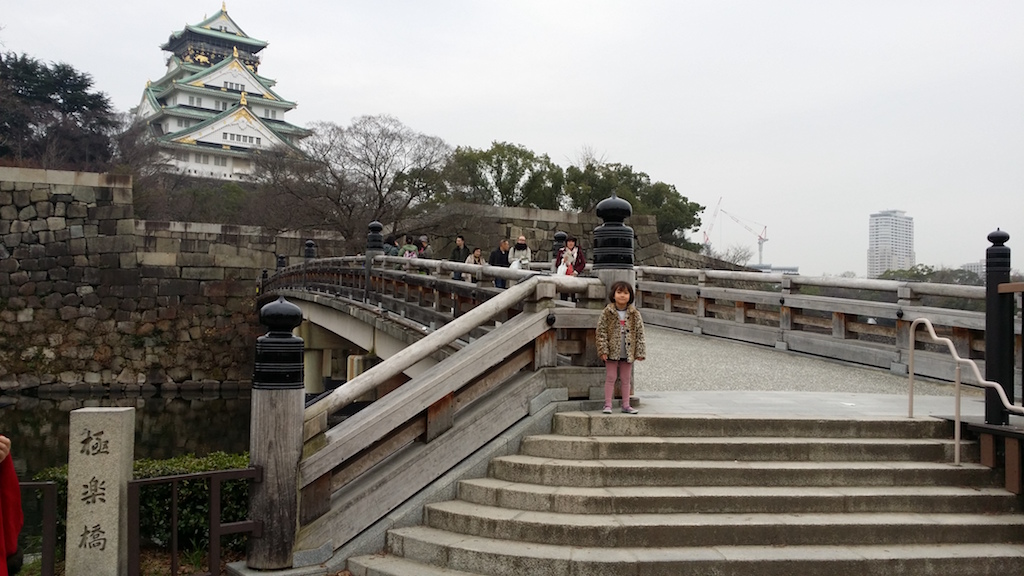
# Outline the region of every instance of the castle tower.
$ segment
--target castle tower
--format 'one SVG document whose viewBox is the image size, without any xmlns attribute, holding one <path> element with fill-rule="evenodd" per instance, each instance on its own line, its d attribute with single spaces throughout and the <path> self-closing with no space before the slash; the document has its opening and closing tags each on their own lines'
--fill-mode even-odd
<svg viewBox="0 0 1024 576">
<path fill-rule="evenodd" d="M 166 72 L 159 80 L 148 82 L 135 115 L 148 123 L 167 160 L 177 171 L 197 177 L 235 179 L 243 178 L 252 173 L 251 154 L 256 150 L 282 146 L 294 149 L 299 140 L 309 135 L 309 130 L 285 122 L 285 114 L 297 105 L 280 97 L 272 88 L 276 81 L 259 75 L 259 52 L 267 46 L 267 42 L 250 37 L 233 21 L 222 4 L 222 9 L 211 17 L 173 33 L 161 48 L 169 53 Z"/>
</svg>

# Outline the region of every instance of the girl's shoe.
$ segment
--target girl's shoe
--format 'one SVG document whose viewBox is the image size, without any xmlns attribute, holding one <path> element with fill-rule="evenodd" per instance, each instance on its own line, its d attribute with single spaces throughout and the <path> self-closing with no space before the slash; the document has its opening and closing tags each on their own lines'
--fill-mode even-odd
<svg viewBox="0 0 1024 576">
<path fill-rule="evenodd" d="M 603 409 L 603 413 L 606 414 L 611 414 L 612 412 L 612 408 L 609 406 L 605 406 Z"/>
<path fill-rule="evenodd" d="M 638 414 L 638 410 L 632 407 L 627 406 L 622 408 L 622 412 L 628 414 Z"/>
</svg>

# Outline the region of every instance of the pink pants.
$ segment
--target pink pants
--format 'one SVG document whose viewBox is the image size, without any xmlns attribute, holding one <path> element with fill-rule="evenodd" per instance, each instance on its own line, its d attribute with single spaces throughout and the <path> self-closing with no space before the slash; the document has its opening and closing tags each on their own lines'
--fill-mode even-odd
<svg viewBox="0 0 1024 576">
<path fill-rule="evenodd" d="M 606 374 L 604 398 L 604 406 L 610 408 L 614 399 L 614 387 L 617 376 L 621 383 L 620 387 L 622 399 L 621 405 L 623 409 L 630 408 L 631 374 L 632 364 L 624 360 L 612 360 L 606 360 Z"/>
</svg>

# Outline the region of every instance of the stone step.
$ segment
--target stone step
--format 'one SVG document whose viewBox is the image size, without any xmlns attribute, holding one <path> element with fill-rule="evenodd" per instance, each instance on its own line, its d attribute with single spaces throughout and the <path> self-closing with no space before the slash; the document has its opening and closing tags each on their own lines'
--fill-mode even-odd
<svg viewBox="0 0 1024 576">
<path fill-rule="evenodd" d="M 1018 512 L 1021 504 L 1016 496 L 1000 488 L 973 488 L 956 486 L 858 487 L 759 487 L 755 486 L 617 487 L 566 487 L 516 483 L 490 478 L 460 481 L 458 495 L 461 500 L 478 504 L 530 511 L 584 514 L 731 513 L 815 513 L 912 512 L 997 514 Z"/>
<path fill-rule="evenodd" d="M 575 514 L 525 511 L 481 505 L 456 500 L 428 505 L 425 510 L 424 525 L 447 531 L 489 538 L 570 546 L 644 547 L 649 548 L 696 546 L 890 545 L 1001 542 L 1024 543 L 1024 515 L 862 513 L 816 514 Z"/>
<path fill-rule="evenodd" d="M 991 543 L 973 544 L 850 546 L 745 546 L 641 548 L 636 546 L 619 548 L 571 546 L 518 542 L 457 534 L 426 527 L 411 527 L 389 531 L 388 552 L 414 562 L 485 576 L 581 576 L 665 576 L 687 574 L 714 574 L 718 576 L 862 576 L 866 574 L 898 574 L 902 576 L 963 576 L 1024 574 L 1024 545 Z M 387 555 L 353 558 L 349 564 L 360 567 L 352 572 L 357 576 L 409 576 L 432 573 L 427 571 L 385 572 L 371 572 L 364 568 Z"/>
<path fill-rule="evenodd" d="M 874 460 L 911 460 L 941 462 L 953 462 L 955 454 L 955 443 L 947 439 L 924 439 L 785 437 L 650 437 L 616 436 L 580 437 L 551 434 L 527 437 L 521 444 L 520 453 L 524 455 L 564 459 L 655 459 L 678 460 L 687 459 L 710 460 L 849 461 Z M 977 443 L 965 442 L 961 444 L 962 460 L 976 460 L 978 456 Z"/>
<path fill-rule="evenodd" d="M 641 414 L 629 416 L 621 414 L 605 415 L 599 412 L 562 412 L 554 416 L 552 433 L 569 436 L 638 436 L 661 437 L 689 436 L 696 437 L 765 437 L 780 436 L 846 438 L 951 438 L 953 427 L 949 421 L 933 418 L 884 418 L 862 419 L 836 418 L 782 418 L 747 416 L 730 417 L 690 415 L 683 417 L 676 415 Z"/>
<path fill-rule="evenodd" d="M 523 455 L 511 455 L 493 459 L 489 466 L 489 476 L 497 479 L 528 484 L 581 487 L 644 486 L 873 486 L 945 485 L 988 487 L 1000 486 L 1002 479 L 998 471 L 975 464 L 966 463 L 958 467 L 951 464 L 932 462 L 793 462 L 698 460 L 680 461 L 658 460 L 565 460 Z"/>
<path fill-rule="evenodd" d="M 348 562 L 348 571 L 353 576 L 479 576 L 472 573 L 421 563 L 398 556 L 389 554 L 377 554 L 377 555 L 352 558 Z"/>
</svg>

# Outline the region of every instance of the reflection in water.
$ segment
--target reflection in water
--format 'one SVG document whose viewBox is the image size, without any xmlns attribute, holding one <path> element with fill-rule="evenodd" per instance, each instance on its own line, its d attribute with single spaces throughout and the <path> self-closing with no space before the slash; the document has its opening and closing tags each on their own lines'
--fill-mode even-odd
<svg viewBox="0 0 1024 576">
<path fill-rule="evenodd" d="M 70 411 L 85 407 L 134 407 L 136 411 L 135 457 L 160 459 L 189 454 L 203 455 L 216 451 L 239 453 L 249 449 L 250 390 L 239 390 L 224 390 L 218 393 L 186 393 L 172 397 L 122 397 L 118 398 L 73 396 L 52 397 L 0 396 L 0 433 L 13 439 L 12 451 L 19 477 L 28 480 L 44 468 L 67 464 Z"/>
</svg>

